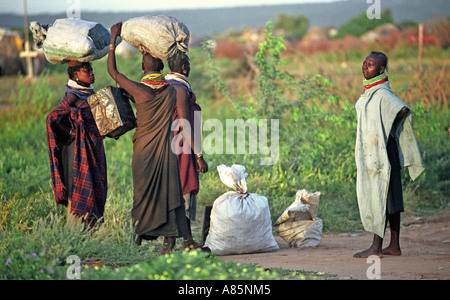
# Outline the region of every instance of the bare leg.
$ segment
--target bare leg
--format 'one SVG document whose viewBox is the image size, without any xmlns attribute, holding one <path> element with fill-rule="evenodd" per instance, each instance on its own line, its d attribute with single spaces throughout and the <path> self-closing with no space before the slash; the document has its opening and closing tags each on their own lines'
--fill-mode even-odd
<svg viewBox="0 0 450 300">
<path fill-rule="evenodd" d="M 139 246 L 141 246 L 142 242 L 142 236 L 138 235 L 137 237 L 136 235 L 135 243 Z"/>
<path fill-rule="evenodd" d="M 394 255 L 398 256 L 402 254 L 402 252 L 400 248 L 399 238 L 400 232 L 400 213 L 395 213 L 397 214 L 388 214 L 387 217 L 389 221 L 390 228 L 391 234 L 391 238 L 389 246 L 387 248 L 383 249 L 382 253 L 388 255 Z"/>
<path fill-rule="evenodd" d="M 381 258 L 383 257 L 382 248 L 383 238 L 375 234 L 374 233 L 374 237 L 373 242 L 369 249 L 366 250 L 358 253 L 354 254 L 354 257 L 359 258 L 366 258 L 372 255 L 375 255 Z"/>
<path fill-rule="evenodd" d="M 188 226 L 188 231 L 189 235 L 185 237 L 184 238 L 183 248 L 193 248 L 198 245 L 197 241 L 196 243 L 192 236 L 191 223 L 189 219 L 190 218 L 186 218 Z"/>
<path fill-rule="evenodd" d="M 162 255 L 168 254 L 168 253 L 172 251 L 175 247 L 176 238 L 174 237 L 164 237 L 163 245 L 161 250 L 160 253 Z"/>
</svg>

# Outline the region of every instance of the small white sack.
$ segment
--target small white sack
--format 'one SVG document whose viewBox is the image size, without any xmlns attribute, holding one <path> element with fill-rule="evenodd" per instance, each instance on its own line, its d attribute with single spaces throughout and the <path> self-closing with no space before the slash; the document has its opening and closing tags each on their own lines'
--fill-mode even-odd
<svg viewBox="0 0 450 300">
<path fill-rule="evenodd" d="M 34 40 L 37 46 L 43 48 L 46 57 L 49 62 L 53 64 L 62 64 L 69 61 L 88 62 L 102 58 L 108 53 L 111 35 L 109 30 L 102 25 L 98 23 L 75 19 L 68 18 L 66 19 L 57 19 L 53 25 L 42 26 L 37 22 L 31 22 L 30 29 L 32 31 Z M 121 42 L 118 38 L 117 43 Z"/>
<path fill-rule="evenodd" d="M 310 193 L 303 189 L 298 191 L 297 190 L 296 198 L 292 204 L 285 210 L 276 222 L 274 226 L 280 236 L 288 243 L 290 247 L 314 247 L 320 244 L 322 237 L 323 224 L 321 219 L 317 217 L 320 194 L 320 192 Z"/>
<path fill-rule="evenodd" d="M 128 43 L 142 52 L 149 52 L 153 55 L 165 61 L 171 60 L 178 52 L 188 52 L 190 34 L 189 30 L 184 24 L 173 17 L 162 15 L 157 15 L 153 16 L 145 16 L 133 18 L 128 20 L 123 23 L 121 31 L 121 37 Z"/>
<path fill-rule="evenodd" d="M 279 247 L 274 238 L 272 232 L 272 224 L 267 197 L 254 193 L 246 193 L 247 190 L 246 179 L 248 175 L 245 171 L 245 166 L 237 165 L 230 166 L 221 165 L 217 167 L 221 179 L 224 184 L 236 190 L 225 193 L 215 200 L 211 213 L 211 220 L 209 232 L 205 245 L 209 248 L 217 255 L 225 255 L 277 251 Z"/>
</svg>

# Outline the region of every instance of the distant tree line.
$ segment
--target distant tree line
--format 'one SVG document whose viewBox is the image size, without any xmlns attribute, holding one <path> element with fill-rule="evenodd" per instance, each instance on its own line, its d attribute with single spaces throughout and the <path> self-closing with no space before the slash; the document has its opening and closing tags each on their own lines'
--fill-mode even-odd
<svg viewBox="0 0 450 300">
<path fill-rule="evenodd" d="M 368 31 L 372 30 L 381 25 L 389 23 L 394 23 L 400 30 L 409 27 L 416 27 L 418 24 L 414 21 L 407 20 L 396 23 L 389 9 L 381 10 L 380 19 L 369 19 L 365 12 L 352 18 L 346 23 L 342 24 L 338 29 L 338 33 L 334 38 L 341 38 L 348 35 L 359 37 Z M 278 15 L 274 24 L 274 29 L 282 31 L 286 40 L 291 41 L 295 41 L 299 40 L 307 33 L 309 25 L 309 21 L 307 17 L 301 15 L 291 16 L 282 13 Z"/>
</svg>

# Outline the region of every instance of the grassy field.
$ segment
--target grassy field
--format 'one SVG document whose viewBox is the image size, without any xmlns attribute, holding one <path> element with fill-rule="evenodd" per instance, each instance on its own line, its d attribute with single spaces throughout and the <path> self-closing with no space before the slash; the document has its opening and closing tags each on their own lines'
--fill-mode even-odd
<svg viewBox="0 0 450 300">
<path fill-rule="evenodd" d="M 263 270 L 257 266 L 226 263 L 215 257 L 207 259 L 199 253 L 178 253 L 159 258 L 160 241 L 137 247 L 134 243 L 130 216 L 133 189 L 131 171 L 132 131 L 117 140 L 105 139 L 108 169 L 108 194 L 103 227 L 89 235 L 80 228 L 68 230 L 65 209 L 55 205 L 51 186 L 45 127 L 46 115 L 62 100 L 67 76 L 65 66 L 51 66 L 32 84 L 25 84 L 21 76 L 0 78 L 0 200 L 0 279 L 66 279 L 70 265 L 66 258 L 77 255 L 83 264 L 81 279 L 269 279 L 314 278 L 317 274 Z M 242 154 L 205 154 L 210 171 L 201 175 L 200 216 L 205 205 L 211 205 L 217 197 L 230 189 L 220 182 L 216 167 L 221 164 L 242 164 L 247 167 L 249 192 L 262 194 L 268 198 L 273 222 L 291 204 L 298 189 L 322 192 L 318 215 L 324 222 L 324 231 L 362 231 L 356 199 L 355 182 L 354 145 L 356 117 L 353 107 L 362 90 L 360 65 L 369 51 L 365 49 L 344 54 L 282 55 L 283 63 L 274 52 L 258 60 L 276 69 L 260 73 L 265 77 L 252 78 L 244 60 L 212 60 L 201 48 L 190 51 L 192 70 L 190 80 L 203 111 L 203 119 L 218 119 L 224 124 L 226 119 L 275 118 L 280 119 L 280 158 L 277 164 L 265 167 L 259 163 L 260 155 Z M 405 171 L 404 178 L 405 215 L 414 216 L 430 215 L 449 208 L 450 173 L 450 144 L 447 130 L 450 124 L 449 95 L 449 50 L 426 48 L 423 74 L 417 73 L 417 51 L 404 46 L 388 52 L 391 61 L 389 75 L 393 91 L 414 110 L 413 126 L 427 169 L 415 182 L 411 182 Z M 140 80 L 140 59 L 138 54 L 131 59 L 118 59 L 118 69 L 133 80 Z M 106 59 L 93 62 L 97 90 L 114 83 L 106 71 Z M 200 239 L 199 224 L 195 224 L 195 239 Z M 282 71 L 288 72 L 290 77 L 283 77 Z M 220 90 L 214 87 L 221 82 Z"/>
</svg>

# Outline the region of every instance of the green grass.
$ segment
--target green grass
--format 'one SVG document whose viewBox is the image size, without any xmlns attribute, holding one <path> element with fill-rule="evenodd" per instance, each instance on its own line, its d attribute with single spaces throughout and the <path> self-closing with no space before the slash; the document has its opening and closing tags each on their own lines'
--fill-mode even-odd
<svg viewBox="0 0 450 300">
<path fill-rule="evenodd" d="M 51 66 L 33 85 L 22 84 L 22 77 L 0 78 L 0 126 L 2 130 L 0 136 L 0 279 L 65 279 L 70 264 L 65 260 L 71 255 L 79 255 L 82 265 L 82 279 L 300 279 L 323 278 L 317 274 L 298 271 L 265 270 L 255 265 L 243 265 L 223 262 L 217 257 L 205 258 L 201 253 L 177 253 L 163 257 L 159 256 L 160 241 L 145 243 L 140 248 L 134 244 L 131 217 L 133 187 L 131 169 L 132 145 L 132 131 L 117 140 L 105 139 L 108 170 L 108 194 L 103 225 L 94 233 L 85 233 L 80 226 L 71 230 L 67 227 L 65 208 L 55 206 L 49 172 L 45 122 L 48 113 L 62 98 L 67 78 L 65 66 Z M 308 123 L 305 128 L 312 126 L 319 132 L 336 135 L 332 140 L 324 140 L 321 148 L 312 148 L 313 142 L 301 140 L 302 132 L 298 133 L 299 145 L 291 148 L 281 142 L 283 156 L 278 164 L 271 166 L 259 166 L 259 158 L 251 155 L 224 155 L 214 154 L 206 156 L 210 171 L 201 175 L 201 189 L 199 194 L 200 218 L 203 205 L 211 205 L 217 197 L 230 190 L 220 182 L 216 167 L 221 164 L 242 164 L 247 167 L 249 192 L 262 194 L 268 198 L 273 222 L 294 201 L 296 190 L 303 189 L 322 192 L 318 216 L 324 221 L 324 231 L 349 231 L 362 230 L 356 198 L 352 124 L 342 124 L 336 127 L 333 121 Z M 427 107 L 414 100 L 411 105 L 415 113 L 413 125 L 427 170 L 416 182 L 410 182 L 408 176 L 404 174 L 406 215 L 423 215 L 432 214 L 449 207 L 450 169 L 450 145 L 446 130 L 449 126 L 450 112 L 448 105 L 440 103 Z M 307 62 L 295 56 L 285 58 L 289 63 L 283 67 L 300 76 L 315 75 L 309 64 L 322 63 L 333 85 L 328 92 L 346 95 L 351 108 L 360 90 L 359 66 L 363 56 L 352 54 L 348 60 L 350 68 L 344 70 L 339 67 L 340 56 L 312 55 Z M 242 117 L 214 88 L 209 76 L 206 54 L 194 48 L 191 52 L 192 72 L 191 83 L 203 110 L 203 119 L 216 118 L 222 121 Z M 246 95 L 247 90 L 234 89 L 236 81 L 246 80 L 245 71 L 240 69 L 243 64 L 220 59 L 216 66 L 224 77 L 234 97 L 249 99 L 256 95 Z M 118 59 L 118 69 L 134 80 L 140 80 L 140 60 L 138 55 L 130 60 Z M 416 90 L 411 81 L 415 74 L 396 73 L 394 62 L 390 71 L 401 94 L 408 95 L 408 88 Z M 96 89 L 115 84 L 106 71 L 106 60 L 93 62 L 96 79 Z M 408 65 L 414 65 L 416 54 L 405 51 L 397 55 Z M 440 67 L 433 64 L 432 59 L 426 61 L 428 74 L 439 73 Z M 433 50 L 438 57 L 449 60 L 444 50 Z M 195 224 L 194 238 L 200 239 L 199 224 Z M 349 83 L 345 83 L 338 74 L 346 74 Z M 333 106 L 334 113 L 339 117 L 340 107 Z M 424 99 L 422 94 L 416 93 L 416 100 Z M 102 265 L 96 268 L 91 262 L 98 262 Z M 441 91 L 448 96 L 448 87 Z M 309 70 L 311 74 L 304 73 L 300 70 Z"/>
</svg>

